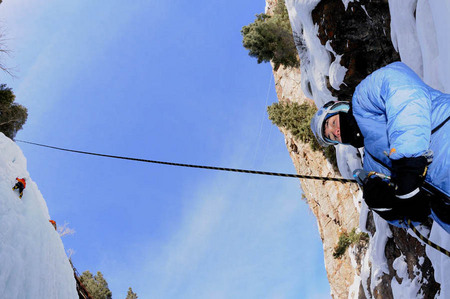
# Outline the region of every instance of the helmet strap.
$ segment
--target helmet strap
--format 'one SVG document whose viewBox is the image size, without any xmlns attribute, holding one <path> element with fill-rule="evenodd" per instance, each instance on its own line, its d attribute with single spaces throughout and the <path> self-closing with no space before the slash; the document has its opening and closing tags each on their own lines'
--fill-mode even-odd
<svg viewBox="0 0 450 299">
<path fill-rule="evenodd" d="M 339 112 L 340 123 L 340 127 L 342 143 L 351 145 L 357 148 L 364 146 L 364 138 L 354 117 L 351 109 L 347 112 Z"/>
</svg>

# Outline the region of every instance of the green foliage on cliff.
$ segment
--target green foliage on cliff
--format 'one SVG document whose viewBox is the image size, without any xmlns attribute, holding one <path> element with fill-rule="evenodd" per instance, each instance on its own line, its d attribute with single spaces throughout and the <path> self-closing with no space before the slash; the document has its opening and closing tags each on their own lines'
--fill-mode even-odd
<svg viewBox="0 0 450 299">
<path fill-rule="evenodd" d="M 273 61 L 275 71 L 282 65 L 288 67 L 299 67 L 299 62 L 295 45 L 292 30 L 284 0 L 280 0 L 274 10 L 273 17 L 263 13 L 256 15 L 256 20 L 252 23 L 242 28 L 241 33 L 243 37 L 243 46 L 249 50 L 249 55 L 253 57 L 257 58 L 258 63 Z"/>
<path fill-rule="evenodd" d="M 333 256 L 336 259 L 341 258 L 345 253 L 347 249 L 350 245 L 359 243 L 360 242 L 367 242 L 369 239 L 369 235 L 366 233 L 362 232 L 358 233 L 356 232 L 356 228 L 355 228 L 349 233 L 345 232 L 340 235 L 339 240 L 337 245 L 334 249 Z"/>
<path fill-rule="evenodd" d="M 335 150 L 334 146 L 323 148 L 320 146 L 310 128 L 310 122 L 317 109 L 313 106 L 306 103 L 301 104 L 295 103 L 275 103 L 268 107 L 267 109 L 269 117 L 273 124 L 286 129 L 294 136 L 294 138 L 304 143 L 308 143 L 313 151 L 322 151 L 324 155 L 333 166 L 337 170 L 337 164 Z"/>
</svg>

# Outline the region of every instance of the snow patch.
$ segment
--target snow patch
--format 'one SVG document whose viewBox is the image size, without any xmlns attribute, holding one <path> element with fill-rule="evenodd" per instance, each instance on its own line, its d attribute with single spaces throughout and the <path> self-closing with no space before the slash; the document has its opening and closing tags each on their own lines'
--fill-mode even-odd
<svg viewBox="0 0 450 299">
<path fill-rule="evenodd" d="M 440 294 L 438 298 L 450 298 L 450 258 L 433 248 L 427 245 L 426 249 L 426 253 L 433 265 L 434 269 L 434 275 L 436 282 L 441 283 L 441 289 Z M 450 249 L 450 241 L 449 234 L 437 224 L 434 224 L 431 229 L 429 238 L 431 241 L 448 250 Z"/>
<path fill-rule="evenodd" d="M 349 291 L 348 298 L 351 299 L 355 299 L 359 298 L 359 290 L 361 282 L 361 278 L 357 275 L 356 276 L 355 274 L 354 281 L 350 287 L 349 286 Z"/>
<path fill-rule="evenodd" d="M 423 294 L 419 293 L 421 285 L 420 282 L 422 278 L 420 270 L 415 273 L 415 277 L 411 280 L 408 276 L 407 267 L 408 267 L 404 256 L 402 255 L 393 261 L 393 267 L 396 271 L 396 277 L 394 276 L 391 283 L 392 290 L 394 298 L 402 298 L 406 299 L 411 298 L 423 298 Z"/>
<path fill-rule="evenodd" d="M 354 0 L 342 0 L 343 3 L 345 7 L 345 11 L 346 9 L 347 11 L 348 5 L 350 2 L 354 2 Z"/>
<path fill-rule="evenodd" d="M 389 7 L 391 18 L 391 39 L 396 50 L 400 53 L 401 61 L 408 65 L 412 69 L 421 77 L 423 77 L 423 68 L 422 53 L 420 49 L 420 46 L 417 35 L 416 21 L 414 16 L 417 0 L 389 0 Z"/>
<path fill-rule="evenodd" d="M 343 55 L 337 55 L 335 51 L 332 49 L 330 40 L 326 43 L 324 47 L 336 57 L 334 61 L 331 64 L 329 68 L 329 76 L 330 84 L 334 89 L 339 90 L 340 90 L 340 85 L 343 84 L 343 81 L 348 68 L 343 67 L 340 63 L 342 56 Z"/>
<path fill-rule="evenodd" d="M 298 35 L 303 36 L 304 48 L 298 49 L 301 62 L 302 81 L 301 86 L 306 96 L 315 100 L 316 105 L 319 107 L 329 101 L 335 100 L 331 93 L 327 88 L 327 78 L 329 75 L 331 60 L 329 52 L 321 43 L 318 37 L 318 26 L 313 23 L 311 12 L 320 0 L 308 0 L 304 1 L 292 0 L 287 0 L 286 3 L 288 9 L 294 35 Z"/>
</svg>

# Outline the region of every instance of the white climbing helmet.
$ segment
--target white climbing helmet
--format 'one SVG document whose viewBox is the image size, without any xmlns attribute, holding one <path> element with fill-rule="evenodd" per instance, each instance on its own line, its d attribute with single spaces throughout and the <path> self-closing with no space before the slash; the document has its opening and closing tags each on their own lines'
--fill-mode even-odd
<svg viewBox="0 0 450 299">
<path fill-rule="evenodd" d="M 326 147 L 330 145 L 334 145 L 339 143 L 338 141 L 334 141 L 325 137 L 324 134 L 324 124 L 327 119 L 332 116 L 340 112 L 348 112 L 350 108 L 349 102 L 345 101 L 331 101 L 327 103 L 322 107 L 318 110 L 312 119 L 310 125 L 311 129 L 320 145 Z"/>
</svg>

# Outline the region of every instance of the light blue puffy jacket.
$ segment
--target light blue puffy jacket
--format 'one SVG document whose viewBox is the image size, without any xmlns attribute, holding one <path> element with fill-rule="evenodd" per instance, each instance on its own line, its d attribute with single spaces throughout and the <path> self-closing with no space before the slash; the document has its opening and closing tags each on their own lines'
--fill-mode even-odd
<svg viewBox="0 0 450 299">
<path fill-rule="evenodd" d="M 401 62 L 395 62 L 374 72 L 362 81 L 356 88 L 352 101 L 353 113 L 364 137 L 365 154 L 364 161 L 364 170 L 369 171 L 375 171 L 390 175 L 390 170 L 382 165 L 392 166 L 390 161 L 406 157 L 418 157 L 431 149 L 434 154 L 433 162 L 429 165 L 426 180 L 443 192 L 450 196 L 450 149 L 449 145 L 450 133 L 450 121 L 445 122 L 450 115 L 450 94 L 446 94 L 434 89 L 427 85 L 407 66 Z M 435 133 L 431 134 L 432 130 L 442 124 L 445 123 Z M 445 227 L 445 222 L 443 226 L 450 234 L 450 226 Z"/>
</svg>

